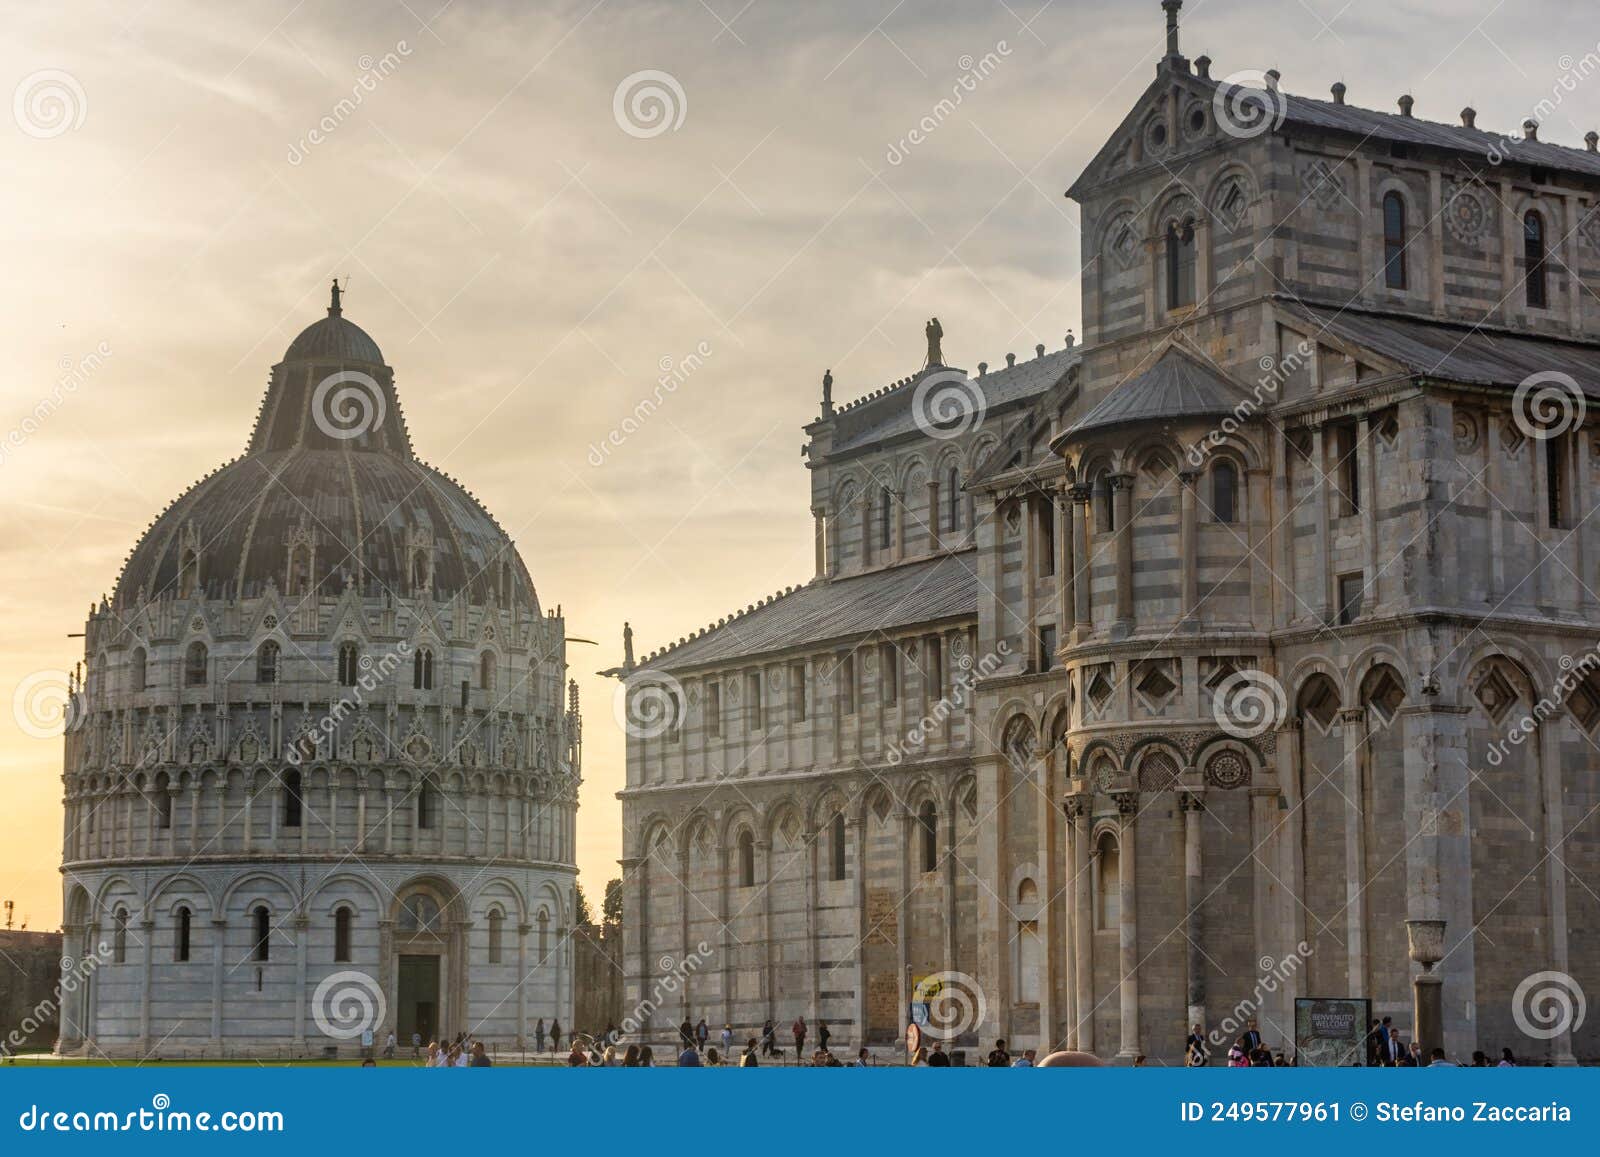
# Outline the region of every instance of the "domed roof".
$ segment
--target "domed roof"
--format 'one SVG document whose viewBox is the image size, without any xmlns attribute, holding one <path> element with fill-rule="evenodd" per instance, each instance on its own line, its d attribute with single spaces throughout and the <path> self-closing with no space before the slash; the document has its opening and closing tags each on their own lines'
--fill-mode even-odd
<svg viewBox="0 0 1600 1157">
<path fill-rule="evenodd" d="M 538 612 L 533 584 L 512 543 L 486 509 L 455 481 L 414 457 L 388 367 L 370 336 L 341 316 L 337 287 L 329 316 L 303 331 L 274 370 L 246 454 L 207 476 L 172 503 L 147 530 L 125 563 L 114 601 L 121 609 L 191 590 L 207 599 L 248 600 L 274 588 L 291 601 L 304 593 L 334 598 L 353 585 L 361 594 L 446 600 L 464 593 L 472 603 L 515 604 Z M 192 551 L 197 559 L 192 575 L 184 574 L 184 558 Z"/>
<path fill-rule="evenodd" d="M 328 316 L 313 323 L 302 331 L 293 341 L 284 355 L 284 362 L 319 360 L 359 361 L 383 365 L 383 356 L 375 341 L 360 327 L 342 317 L 340 313 L 330 308 Z"/>
</svg>

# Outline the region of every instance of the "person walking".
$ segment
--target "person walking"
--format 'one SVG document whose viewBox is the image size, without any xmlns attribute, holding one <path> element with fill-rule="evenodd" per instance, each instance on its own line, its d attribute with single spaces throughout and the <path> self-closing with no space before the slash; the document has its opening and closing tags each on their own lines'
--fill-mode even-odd
<svg viewBox="0 0 1600 1157">
<path fill-rule="evenodd" d="M 543 1052 L 545 1048 L 546 1028 L 544 1020 L 541 1016 L 536 1023 L 535 1031 L 536 1051 Z"/>
<path fill-rule="evenodd" d="M 764 1023 L 761 1039 L 761 1049 L 762 1055 L 771 1057 L 775 1052 L 775 1027 L 772 1019 L 768 1017 Z"/>
<path fill-rule="evenodd" d="M 1191 1067 L 1205 1067 L 1209 1062 L 1209 1050 L 1204 1033 L 1200 1024 L 1194 1024 L 1187 1038 L 1185 1050 L 1186 1066 Z"/>
<path fill-rule="evenodd" d="M 551 1046 L 551 1052 L 559 1052 L 562 1033 L 562 1028 L 558 1019 L 553 1019 L 550 1026 Z"/>
<path fill-rule="evenodd" d="M 825 1021 L 825 1020 L 818 1019 L 817 1034 L 818 1044 L 821 1049 L 827 1051 L 831 1033 Z"/>
<path fill-rule="evenodd" d="M 679 1051 L 685 1048 L 694 1047 L 694 1028 L 687 1016 L 678 1028 L 679 1038 L 678 1047 Z"/>
<path fill-rule="evenodd" d="M 709 1027 L 703 1015 L 695 1027 L 695 1037 L 699 1048 L 702 1052 L 706 1047 L 709 1037 Z"/>
<path fill-rule="evenodd" d="M 420 1032 L 414 1031 L 411 1038 L 413 1050 L 413 1058 L 417 1059 L 421 1056 L 422 1040 Z"/>
<path fill-rule="evenodd" d="M 797 1061 L 804 1062 L 804 1046 L 807 1033 L 807 1026 L 802 1015 L 798 1015 L 791 1026 L 791 1030 L 795 1045 Z"/>
<path fill-rule="evenodd" d="M 732 1057 L 732 1052 L 733 1032 L 730 1024 L 725 1024 L 721 1032 L 722 1051 L 725 1057 Z"/>
<path fill-rule="evenodd" d="M 384 1051 L 384 1058 L 392 1060 L 395 1056 L 397 1042 L 395 1033 L 391 1030 L 386 1036 Z"/>
</svg>

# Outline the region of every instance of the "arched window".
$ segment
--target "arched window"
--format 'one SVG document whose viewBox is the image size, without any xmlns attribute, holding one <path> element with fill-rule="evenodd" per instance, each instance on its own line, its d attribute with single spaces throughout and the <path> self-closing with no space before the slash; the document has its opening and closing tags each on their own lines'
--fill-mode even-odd
<svg viewBox="0 0 1600 1157">
<path fill-rule="evenodd" d="M 177 909 L 176 918 L 174 953 L 174 962 L 189 962 L 191 954 L 192 912 L 186 905 Z"/>
<path fill-rule="evenodd" d="M 360 664 L 360 648 L 356 642 L 345 642 L 340 645 L 338 660 L 338 682 L 344 686 L 356 686 Z"/>
<path fill-rule="evenodd" d="M 172 827 L 172 796 L 169 777 L 166 772 L 161 772 L 156 775 L 153 787 L 154 797 L 154 806 L 156 811 L 158 828 L 166 831 Z"/>
<path fill-rule="evenodd" d="M 416 817 L 418 829 L 432 829 L 436 811 L 434 795 L 434 789 L 429 782 L 424 781 L 418 785 L 417 794 L 417 813 Z"/>
<path fill-rule="evenodd" d="M 1097 900 L 1098 916 L 1096 927 L 1101 930 L 1114 930 L 1120 927 L 1120 852 L 1116 838 L 1108 831 L 1099 840 L 1096 851 Z"/>
<path fill-rule="evenodd" d="M 1544 221 L 1539 211 L 1529 210 L 1523 220 L 1526 302 L 1529 307 L 1542 309 L 1547 307 L 1546 265 L 1547 253 Z"/>
<path fill-rule="evenodd" d="M 880 487 L 879 524 L 879 548 L 887 551 L 892 545 L 892 494 L 888 486 Z"/>
<path fill-rule="evenodd" d="M 830 842 L 829 846 L 831 875 L 832 881 L 841 881 L 846 879 L 846 827 L 845 818 L 842 813 L 836 813 L 830 823 Z"/>
<path fill-rule="evenodd" d="M 421 690 L 431 690 L 433 686 L 433 656 L 430 648 L 420 648 L 414 653 L 413 672 L 413 679 L 414 689 Z"/>
<path fill-rule="evenodd" d="M 1407 289 L 1406 244 L 1406 212 L 1404 199 L 1398 191 L 1387 192 L 1382 200 L 1384 240 L 1384 273 L 1386 286 L 1391 289 L 1402 290 Z"/>
<path fill-rule="evenodd" d="M 1213 466 L 1211 507 L 1214 521 L 1218 523 L 1232 523 L 1236 520 L 1237 470 L 1231 462 L 1219 461 Z"/>
<path fill-rule="evenodd" d="M 752 833 L 747 830 L 742 832 L 738 838 L 738 859 L 739 887 L 744 888 L 753 887 L 755 881 L 754 858 L 754 841 Z"/>
<path fill-rule="evenodd" d="M 279 646 L 275 641 L 267 640 L 260 645 L 257 652 L 256 682 L 262 684 L 273 684 L 278 681 L 279 659 L 280 651 Z"/>
<path fill-rule="evenodd" d="M 147 653 L 143 647 L 138 647 L 131 653 L 129 667 L 131 688 L 135 691 L 144 691 L 147 687 Z"/>
<path fill-rule="evenodd" d="M 947 521 L 950 532 L 960 531 L 961 515 L 961 489 L 958 468 L 952 467 L 947 471 L 946 492 Z"/>
<path fill-rule="evenodd" d="M 351 934 L 352 928 L 352 910 L 347 907 L 340 907 L 335 913 L 334 962 L 349 962 L 352 958 Z"/>
<path fill-rule="evenodd" d="M 1196 250 L 1195 223 L 1191 217 L 1168 225 L 1166 236 L 1167 309 L 1171 310 L 1192 306 L 1196 299 Z"/>
<path fill-rule="evenodd" d="M 503 914 L 498 910 L 489 912 L 488 921 L 488 963 L 497 964 L 501 963 L 502 949 L 502 936 Z"/>
<path fill-rule="evenodd" d="M 254 961 L 265 962 L 269 960 L 270 946 L 270 913 L 265 905 L 258 905 L 253 911 L 253 948 L 252 957 Z"/>
<path fill-rule="evenodd" d="M 204 643 L 197 641 L 190 644 L 186 653 L 184 682 L 186 686 L 202 686 L 207 682 L 208 666 L 208 650 Z"/>
<path fill-rule="evenodd" d="M 196 552 L 192 549 L 185 549 L 181 555 L 178 585 L 178 597 L 184 599 L 191 598 L 196 592 L 198 568 L 198 560 Z"/>
<path fill-rule="evenodd" d="M 1094 478 L 1092 489 L 1092 498 L 1095 511 L 1096 531 L 1102 533 L 1113 533 L 1115 529 L 1115 518 L 1109 474 L 1102 469 Z"/>
<path fill-rule="evenodd" d="M 938 850 L 937 839 L 937 812 L 932 800 L 923 802 L 918 811 L 918 822 L 920 833 L 921 871 L 926 872 L 936 871 Z"/>
<path fill-rule="evenodd" d="M 1025 1004 L 1038 1004 L 1040 996 L 1043 951 L 1039 933 L 1037 914 L 1039 904 L 1037 887 L 1032 879 L 1028 878 L 1019 883 L 1017 895 L 1017 928 L 1015 958 L 1016 967 L 1015 980 L 1017 1002 Z"/>
<path fill-rule="evenodd" d="M 479 687 L 486 691 L 493 691 L 495 683 L 495 656 L 493 652 L 486 650 L 480 655 Z"/>
<path fill-rule="evenodd" d="M 283 826 L 287 828 L 299 828 L 302 823 L 303 805 L 302 776 L 300 770 L 290 769 L 283 774 Z"/>
<path fill-rule="evenodd" d="M 120 964 L 126 962 L 128 915 L 126 908 L 118 908 L 115 913 L 114 922 L 113 962 Z"/>
<path fill-rule="evenodd" d="M 537 958 L 539 963 L 543 963 L 549 956 L 549 912 L 545 909 L 541 908 L 537 918 L 537 925 L 538 929 L 537 936 Z"/>
</svg>

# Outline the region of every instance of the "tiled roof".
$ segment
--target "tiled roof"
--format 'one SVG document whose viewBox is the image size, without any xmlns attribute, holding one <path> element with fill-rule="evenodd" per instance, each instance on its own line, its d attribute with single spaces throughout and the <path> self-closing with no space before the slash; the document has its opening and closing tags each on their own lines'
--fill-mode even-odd
<svg viewBox="0 0 1600 1157">
<path fill-rule="evenodd" d="M 881 392 L 839 410 L 835 418 L 836 433 L 831 452 L 836 454 L 913 432 L 918 429 L 912 405 L 917 383 L 930 373 L 949 372 L 946 367 L 922 371 Z M 990 411 L 1018 400 L 1034 397 L 1050 388 L 1081 360 L 1082 348 L 1070 347 L 1051 352 L 967 379 Z"/>
<path fill-rule="evenodd" d="M 1600 176 L 1600 154 L 1544 141 L 1523 139 L 1521 128 L 1504 134 L 1472 128 L 1284 93 L 1284 122 L 1376 139 L 1473 154 L 1484 161 L 1493 155 L 1530 165 Z"/>
<path fill-rule="evenodd" d="M 1556 371 L 1570 376 L 1589 394 L 1600 397 L 1600 344 L 1511 334 L 1498 329 L 1412 319 L 1286 300 L 1284 307 L 1322 331 L 1372 351 L 1422 375 L 1465 384 L 1515 386 L 1531 374 Z"/>
<path fill-rule="evenodd" d="M 976 613 L 978 593 L 975 551 L 968 551 L 830 581 L 816 580 L 644 660 L 639 666 L 672 670 L 855 637 L 863 634 Z"/>
<path fill-rule="evenodd" d="M 1240 402 L 1240 392 L 1213 368 L 1175 345 L 1167 349 L 1151 366 L 1116 386 L 1068 430 L 1066 437 L 1074 438 L 1089 432 L 1123 424 L 1186 417 L 1230 414 Z"/>
</svg>

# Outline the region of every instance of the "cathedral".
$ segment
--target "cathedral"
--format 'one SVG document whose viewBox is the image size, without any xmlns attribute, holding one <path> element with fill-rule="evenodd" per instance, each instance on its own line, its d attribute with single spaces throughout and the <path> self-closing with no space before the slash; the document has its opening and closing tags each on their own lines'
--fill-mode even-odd
<svg viewBox="0 0 1600 1157">
<path fill-rule="evenodd" d="M 67 991 L 58 1048 L 65 1054 L 145 1058 L 349 1054 L 394 1032 L 402 1043 L 464 1033 L 505 1046 L 525 1045 L 540 1019 L 571 1023 L 575 813 L 581 766 L 577 689 L 567 684 L 563 617 L 542 610 L 529 573 L 503 529 L 462 484 L 416 458 L 390 369 L 373 338 L 344 316 L 337 282 L 327 314 L 301 332 L 274 368 L 245 453 L 200 480 L 157 517 L 128 556 L 112 596 L 91 608 L 84 636 L 86 666 L 65 750 L 64 923 L 66 958 L 82 963 L 86 981 Z"/>
<path fill-rule="evenodd" d="M 663 1040 L 684 1016 L 755 1036 L 763 1022 L 826 1021 L 836 1049 L 897 1042 L 930 1006 L 956 1002 L 943 1027 L 953 1044 L 1080 1049 L 1123 1064 L 1143 1055 L 1181 1064 L 1192 1025 L 1223 1050 L 1252 1021 L 1270 1046 L 1294 1052 L 1296 998 L 1354 999 L 1464 1059 L 1475 1048 L 1559 1063 L 1600 1058 L 1600 1018 L 1547 1015 L 1600 990 L 1600 528 L 1587 525 L 1600 476 L 1600 438 L 1585 412 L 1600 391 L 1600 137 L 1580 149 L 1542 140 L 1532 119 L 1513 135 L 1424 117 L 1405 94 L 1387 111 L 1289 92 L 1276 72 L 1214 77 L 1211 59 L 1179 51 L 1179 0 L 1166 0 L 1167 42 L 1151 83 L 1069 189 L 1081 217 L 1083 336 L 963 370 L 947 364 L 945 325 L 930 319 L 922 368 L 839 406 L 828 375 L 804 444 L 815 530 L 815 574 L 667 645 L 618 668 L 629 740 L 623 801 L 627 994 L 642 1035 Z"/>
</svg>

